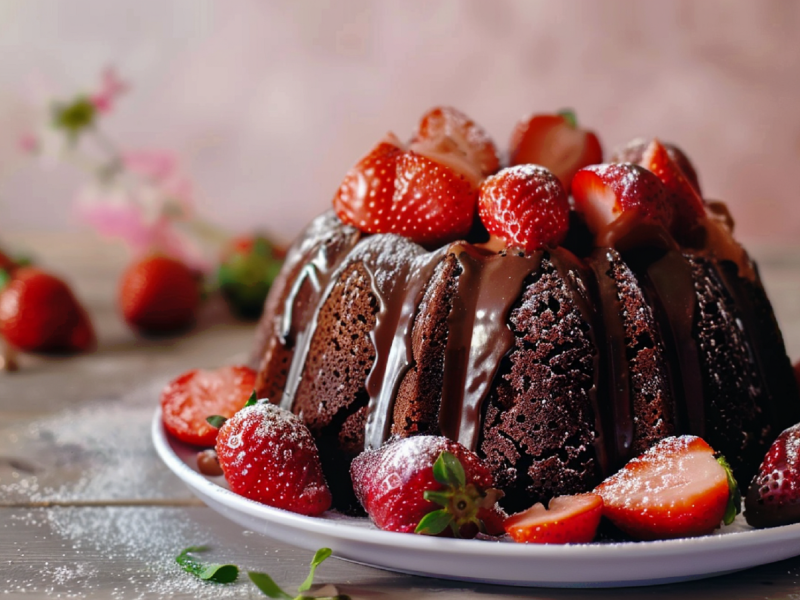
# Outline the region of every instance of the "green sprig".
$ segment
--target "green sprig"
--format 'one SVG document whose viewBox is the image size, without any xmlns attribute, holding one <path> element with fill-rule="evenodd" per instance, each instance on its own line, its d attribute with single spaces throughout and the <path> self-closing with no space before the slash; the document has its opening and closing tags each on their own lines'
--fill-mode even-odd
<svg viewBox="0 0 800 600">
<path fill-rule="evenodd" d="M 201 580 L 224 584 L 233 582 L 238 578 L 239 570 L 237 566 L 230 564 L 204 564 L 190 555 L 204 552 L 210 549 L 206 546 L 192 546 L 183 550 L 175 559 L 178 564 L 186 571 L 196 576 Z"/>
<path fill-rule="evenodd" d="M 740 490 L 738 484 L 733 475 L 731 467 L 723 455 L 717 457 L 718 463 L 725 469 L 729 491 L 728 501 L 723 520 L 724 524 L 728 525 L 732 523 L 737 515 L 741 512 L 741 505 L 742 499 Z"/>
</svg>

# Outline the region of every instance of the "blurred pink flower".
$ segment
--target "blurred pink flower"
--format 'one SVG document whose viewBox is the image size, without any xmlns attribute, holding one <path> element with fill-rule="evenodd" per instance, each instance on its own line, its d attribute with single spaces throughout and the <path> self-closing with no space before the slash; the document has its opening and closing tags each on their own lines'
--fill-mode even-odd
<svg viewBox="0 0 800 600">
<path fill-rule="evenodd" d="M 117 98 L 125 92 L 128 87 L 126 83 L 120 79 L 114 68 L 107 68 L 103 73 L 100 88 L 95 94 L 91 95 L 90 99 L 96 110 L 102 113 L 106 113 L 111 111 Z"/>
<path fill-rule="evenodd" d="M 39 140 L 34 134 L 30 133 L 24 133 L 19 138 L 18 142 L 20 149 L 27 153 L 34 153 L 39 147 Z"/>
<path fill-rule="evenodd" d="M 181 216 L 186 217 L 191 214 L 194 206 L 193 189 L 190 179 L 181 169 L 177 156 L 173 153 L 163 150 L 153 149 L 151 150 L 138 150 L 124 153 L 122 157 L 123 165 L 128 172 L 146 179 L 148 183 L 156 188 L 165 205 L 161 209 L 167 209 L 172 216 Z"/>
<path fill-rule="evenodd" d="M 132 193 L 121 188 L 101 188 L 91 185 L 83 188 L 77 196 L 75 206 L 78 218 L 95 229 L 103 237 L 121 239 L 137 256 L 150 252 L 159 252 L 183 261 L 192 268 L 202 271 L 208 271 L 212 266 L 204 256 L 202 249 L 167 216 L 162 214 L 149 219 L 145 209 L 135 201 Z"/>
</svg>

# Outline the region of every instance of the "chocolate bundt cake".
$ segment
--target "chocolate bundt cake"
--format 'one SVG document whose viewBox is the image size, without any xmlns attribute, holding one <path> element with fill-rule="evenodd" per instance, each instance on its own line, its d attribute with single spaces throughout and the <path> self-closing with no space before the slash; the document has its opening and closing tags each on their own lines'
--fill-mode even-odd
<svg viewBox="0 0 800 600">
<path fill-rule="evenodd" d="M 315 219 L 294 244 L 267 301 L 256 344 L 258 394 L 300 415 L 315 437 L 336 507 L 346 510 L 357 506 L 348 474 L 351 460 L 366 448 L 375 448 L 391 438 L 423 434 L 442 434 L 477 452 L 492 470 L 506 510 L 517 511 L 555 496 L 586 491 L 665 436 L 691 433 L 702 437 L 730 461 L 740 481 L 750 481 L 770 443 L 782 430 L 800 420 L 800 397 L 780 332 L 756 270 L 745 254 L 715 243 L 716 220 L 701 218 L 702 242 L 677 241 L 664 229 L 639 222 L 616 232 L 591 233 L 572 210 L 570 231 L 561 243 L 533 250 L 489 243 L 474 230 L 462 241 L 422 246 L 396 233 L 366 233 L 329 212 Z"/>
</svg>

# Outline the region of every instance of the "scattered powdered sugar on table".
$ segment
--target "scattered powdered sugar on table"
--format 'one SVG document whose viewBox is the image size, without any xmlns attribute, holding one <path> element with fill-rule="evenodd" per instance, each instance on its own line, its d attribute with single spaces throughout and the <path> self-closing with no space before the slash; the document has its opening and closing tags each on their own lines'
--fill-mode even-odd
<svg viewBox="0 0 800 600">
<path fill-rule="evenodd" d="M 150 439 L 150 425 L 164 381 L 145 385 L 123 398 L 98 402 L 12 428 L 0 429 L 0 440 L 13 476 L 0 486 L 0 502 L 16 511 L 6 529 L 13 527 L 19 559 L 0 567 L 0 591 L 11 593 L 41 593 L 64 598 L 103 595 L 113 588 L 115 598 L 164 597 L 216 598 L 260 596 L 244 574 L 235 585 L 222 585 L 206 583 L 182 571 L 173 559 L 184 547 L 214 543 L 216 537 L 205 522 L 211 511 L 194 504 L 193 496 L 157 458 Z M 183 503 L 187 506 L 136 506 L 150 501 Z M 115 566 L 106 572 L 95 567 L 105 561 Z M 208 561 L 225 559 L 208 552 Z"/>
</svg>

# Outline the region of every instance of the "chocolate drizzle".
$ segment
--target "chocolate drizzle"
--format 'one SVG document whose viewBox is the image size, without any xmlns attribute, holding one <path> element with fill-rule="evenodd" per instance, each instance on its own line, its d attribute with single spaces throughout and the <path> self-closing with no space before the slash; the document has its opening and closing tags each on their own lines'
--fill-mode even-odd
<svg viewBox="0 0 800 600">
<path fill-rule="evenodd" d="M 439 419 L 439 427 L 442 434 L 461 443 L 468 448 L 476 450 L 483 404 L 502 360 L 513 346 L 514 336 L 507 323 L 509 311 L 519 297 L 525 278 L 538 268 L 541 260 L 540 252 L 531 256 L 511 253 L 497 254 L 466 244 L 452 246 L 450 251 L 456 256 L 463 270 L 458 278 L 456 297 L 448 319 L 448 334 L 444 364 L 444 381 Z"/>
</svg>

